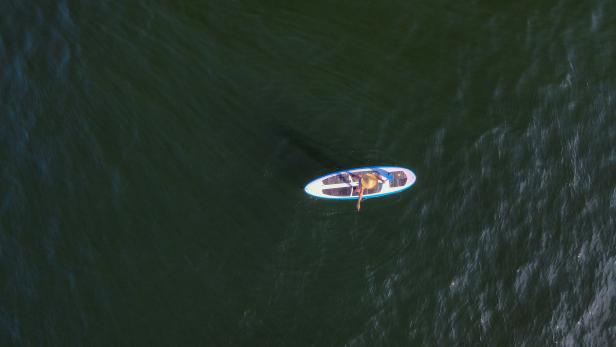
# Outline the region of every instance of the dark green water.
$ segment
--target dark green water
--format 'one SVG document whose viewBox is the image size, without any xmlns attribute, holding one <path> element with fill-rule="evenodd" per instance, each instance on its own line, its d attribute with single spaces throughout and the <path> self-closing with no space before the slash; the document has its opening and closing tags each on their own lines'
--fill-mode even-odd
<svg viewBox="0 0 616 347">
<path fill-rule="evenodd" d="M 471 2 L 443 1 L 345 1 L 334 3 L 307 1 L 0 1 L 0 343 L 5 346 L 151 345 L 172 346 L 550 346 L 616 346 L 616 85 L 616 5 L 613 1 Z M 411 190 L 393 197 L 366 201 L 358 215 L 352 202 L 317 201 L 305 195 L 302 187 L 311 179 L 339 168 L 389 163 L 414 169 L 419 181 Z"/>
</svg>

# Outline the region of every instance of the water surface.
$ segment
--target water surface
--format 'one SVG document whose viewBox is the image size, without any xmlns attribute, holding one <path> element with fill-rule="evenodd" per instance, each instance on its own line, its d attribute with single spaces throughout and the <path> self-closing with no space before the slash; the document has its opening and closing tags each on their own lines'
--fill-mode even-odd
<svg viewBox="0 0 616 347">
<path fill-rule="evenodd" d="M 0 215 L 0 340 L 5 345 L 246 345 L 301 346 L 536 345 L 616 345 L 616 213 L 615 25 L 616 7 L 608 1 L 488 2 L 356 2 L 189 1 L 159 2 L 9 1 L 0 1 Z M 358 215 L 352 202 L 317 201 L 303 194 L 303 185 L 311 179 L 340 168 L 379 164 L 405 166 L 417 172 L 418 184 L 401 195 L 366 201 Z"/>
</svg>

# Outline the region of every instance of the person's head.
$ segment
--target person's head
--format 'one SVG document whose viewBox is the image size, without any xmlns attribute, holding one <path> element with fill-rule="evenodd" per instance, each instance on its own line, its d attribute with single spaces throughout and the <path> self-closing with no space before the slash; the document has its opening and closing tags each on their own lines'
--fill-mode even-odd
<svg viewBox="0 0 616 347">
<path fill-rule="evenodd" d="M 362 186 L 366 189 L 371 189 L 377 186 L 378 182 L 378 180 L 375 174 L 373 173 L 368 173 L 363 175 L 362 174 L 361 182 Z"/>
</svg>

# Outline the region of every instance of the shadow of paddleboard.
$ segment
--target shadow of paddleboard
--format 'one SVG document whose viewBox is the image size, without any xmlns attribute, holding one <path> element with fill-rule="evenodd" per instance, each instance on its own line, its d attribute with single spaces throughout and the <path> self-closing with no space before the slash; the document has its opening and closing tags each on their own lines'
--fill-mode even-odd
<svg viewBox="0 0 616 347">
<path fill-rule="evenodd" d="M 358 145 L 351 148 L 343 146 L 338 143 L 326 143 L 315 140 L 315 136 L 311 136 L 288 125 L 278 121 L 269 122 L 268 130 L 273 147 L 272 154 L 265 169 L 271 174 L 279 177 L 284 176 L 291 180 L 294 184 L 302 187 L 310 180 L 321 175 L 345 169 L 370 165 L 394 165 L 383 159 L 384 155 L 380 151 L 366 148 L 357 149 Z"/>
<path fill-rule="evenodd" d="M 283 176 L 293 181 L 293 183 L 303 186 L 308 180 L 318 174 L 341 169 L 346 165 L 346 160 L 337 157 L 333 154 L 333 150 L 328 145 L 315 140 L 311 137 L 287 125 L 280 122 L 270 122 L 268 130 L 273 147 L 272 154 L 266 167 L 269 172 L 278 177 Z"/>
</svg>

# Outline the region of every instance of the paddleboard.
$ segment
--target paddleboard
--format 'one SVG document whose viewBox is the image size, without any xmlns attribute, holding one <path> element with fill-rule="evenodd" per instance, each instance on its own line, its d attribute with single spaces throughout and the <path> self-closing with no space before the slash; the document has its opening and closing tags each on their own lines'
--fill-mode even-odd
<svg viewBox="0 0 616 347">
<path fill-rule="evenodd" d="M 372 166 L 339 171 L 325 175 L 312 181 L 305 186 L 304 191 L 310 195 L 318 198 L 338 200 L 354 200 L 358 198 L 359 192 L 358 186 L 362 176 L 366 174 L 371 173 L 378 175 L 379 179 L 379 183 L 373 188 L 364 190 L 363 199 L 379 197 L 399 193 L 411 187 L 416 182 L 416 175 L 410 170 L 402 167 L 386 166 Z"/>
</svg>

